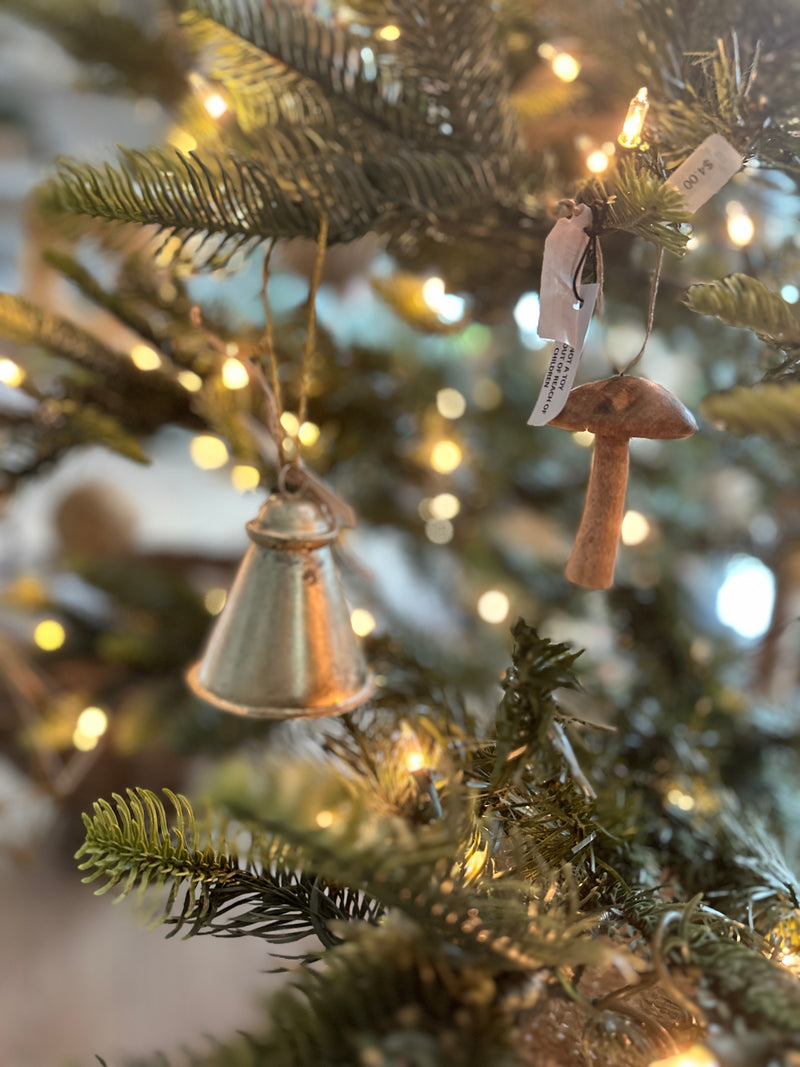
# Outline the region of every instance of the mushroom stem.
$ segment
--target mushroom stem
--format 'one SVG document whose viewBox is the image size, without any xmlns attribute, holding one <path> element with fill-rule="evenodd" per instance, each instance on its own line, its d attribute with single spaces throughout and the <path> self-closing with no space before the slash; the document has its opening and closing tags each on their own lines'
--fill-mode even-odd
<svg viewBox="0 0 800 1067">
<path fill-rule="evenodd" d="M 577 585 L 594 589 L 608 589 L 612 584 L 624 510 L 629 464 L 629 439 L 598 434 L 595 438 L 591 469 L 582 519 L 565 571 L 567 579 Z"/>
</svg>

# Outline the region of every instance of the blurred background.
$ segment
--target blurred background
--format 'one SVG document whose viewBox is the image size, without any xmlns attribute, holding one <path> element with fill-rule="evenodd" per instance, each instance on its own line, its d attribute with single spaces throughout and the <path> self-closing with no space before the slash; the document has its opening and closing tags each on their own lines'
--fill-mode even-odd
<svg viewBox="0 0 800 1067">
<path fill-rule="evenodd" d="M 355 631 L 369 643 L 397 639 L 424 664 L 442 670 L 481 707 L 491 708 L 508 655 L 510 623 L 521 614 L 549 637 L 585 648 L 586 690 L 576 697 L 575 714 L 613 727 L 617 703 L 644 736 L 681 730 L 693 770 L 704 759 L 775 824 L 796 859 L 800 838 L 797 773 L 800 529 L 796 450 L 784 442 L 725 433 L 703 418 L 692 442 L 635 442 L 617 585 L 610 593 L 577 591 L 562 576 L 583 501 L 592 439 L 526 427 L 550 354 L 537 336 L 538 280 L 525 262 L 507 271 L 502 241 L 468 261 L 415 257 L 366 238 L 331 251 L 319 295 L 320 344 L 330 358 L 314 383 L 308 419 L 298 430 L 309 461 L 358 512 L 362 522 L 345 539 L 342 568 Z M 269 728 L 226 718 L 189 695 L 182 671 L 196 657 L 247 544 L 244 525 L 261 506 L 260 459 L 197 427 L 166 422 L 147 438 L 148 466 L 97 445 L 74 448 L 21 478 L 9 461 L 0 522 L 0 938 L 0 1060 L 11 1067 L 65 1067 L 177 1047 L 201 1018 L 210 1033 L 246 1026 L 256 1000 L 277 980 L 259 973 L 273 966 L 260 943 L 199 938 L 179 945 L 81 884 L 71 857 L 82 839 L 80 814 L 97 798 L 134 785 L 199 793 L 221 759 L 263 738 Z M 28 196 L 60 153 L 101 162 L 116 142 L 135 147 L 181 138 L 172 117 L 146 88 L 117 94 L 71 52 L 0 4 L 0 287 L 70 316 L 120 349 L 132 344 L 121 326 L 76 293 L 40 256 L 47 237 L 28 228 Z M 751 168 L 698 214 L 688 260 L 666 262 L 654 332 L 641 369 L 697 410 L 701 398 L 765 367 L 759 339 L 692 314 L 677 299 L 689 284 L 736 271 L 757 271 L 791 304 L 798 303 L 795 183 Z M 636 89 L 590 36 L 550 40 L 544 18 L 536 35 L 511 40 L 517 103 L 524 135 L 576 181 L 607 167 L 626 102 Z M 644 338 L 650 253 L 630 242 L 612 251 L 605 321 L 591 326 L 580 377 L 602 377 L 634 356 Z M 224 344 L 216 351 L 219 409 L 237 402 L 237 336 L 261 322 L 260 262 L 191 281 L 191 294 Z M 280 340 L 296 348 L 314 250 L 296 241 L 276 253 L 269 292 Z M 20 347 L 0 342 L 0 401 L 10 421 L 29 412 L 13 378 Z M 554 131 L 532 105 L 548 90 L 573 117 Z M 194 87 L 211 121 L 224 119 L 214 93 Z M 149 356 L 134 347 L 130 357 L 143 370 Z"/>
</svg>

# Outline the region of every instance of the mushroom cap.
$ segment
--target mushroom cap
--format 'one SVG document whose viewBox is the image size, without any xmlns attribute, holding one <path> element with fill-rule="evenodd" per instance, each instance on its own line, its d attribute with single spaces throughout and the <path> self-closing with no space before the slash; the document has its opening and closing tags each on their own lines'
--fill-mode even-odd
<svg viewBox="0 0 800 1067">
<path fill-rule="evenodd" d="M 678 399 L 661 386 L 647 379 L 619 374 L 610 378 L 584 384 L 572 390 L 563 409 L 548 425 L 572 431 L 591 431 L 597 435 L 624 440 L 634 437 L 654 439 L 677 439 L 690 436 L 696 432 L 697 425 L 691 413 Z"/>
</svg>

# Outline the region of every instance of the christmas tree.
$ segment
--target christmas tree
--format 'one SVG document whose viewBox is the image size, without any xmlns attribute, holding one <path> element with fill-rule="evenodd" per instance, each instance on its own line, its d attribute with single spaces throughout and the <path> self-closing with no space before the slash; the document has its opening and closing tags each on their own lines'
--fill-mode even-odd
<svg viewBox="0 0 800 1067">
<path fill-rule="evenodd" d="M 140 895 L 172 934 L 259 938 L 291 960 L 289 978 L 247 1036 L 186 1034 L 188 1052 L 142 1060 L 210 1065 L 657 1064 L 786 1067 L 800 1062 L 800 888 L 791 867 L 797 856 L 797 471 L 794 451 L 800 428 L 797 206 L 800 15 L 791 0 L 561 3 L 467 0 L 204 0 L 107 6 L 99 0 L 4 0 L 3 12 L 41 28 L 78 61 L 86 84 L 154 107 L 161 142 L 99 161 L 62 158 L 32 194 L 26 218 L 30 292 L 0 295 L 3 454 L 0 480 L 9 516 L 28 487 L 84 448 L 101 445 L 143 465 L 164 441 L 188 449 L 206 477 L 193 506 L 210 513 L 219 469 L 252 502 L 251 547 L 222 608 L 239 563 L 198 538 L 178 554 L 141 551 L 124 501 L 91 485 L 66 499 L 56 513 L 61 575 L 47 582 L 7 565 L 2 646 L 5 747 L 29 779 L 62 800 L 110 783 L 85 812 L 77 865 L 100 892 Z M 338 571 L 357 610 L 343 616 Z"/>
</svg>

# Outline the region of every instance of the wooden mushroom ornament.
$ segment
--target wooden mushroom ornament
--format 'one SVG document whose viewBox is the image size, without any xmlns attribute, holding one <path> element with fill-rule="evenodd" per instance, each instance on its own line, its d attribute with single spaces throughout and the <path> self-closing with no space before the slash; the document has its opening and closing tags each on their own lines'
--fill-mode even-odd
<svg viewBox="0 0 800 1067">
<path fill-rule="evenodd" d="M 595 435 L 592 462 L 584 510 L 576 539 L 565 570 L 566 577 L 574 584 L 593 589 L 608 589 L 612 584 L 624 510 L 629 464 L 629 440 L 633 437 L 656 439 L 678 439 L 690 436 L 697 430 L 695 419 L 679 400 L 661 386 L 646 379 L 618 374 L 611 378 L 585 384 L 572 390 L 563 409 L 548 425 L 572 431 L 590 431 Z"/>
</svg>

